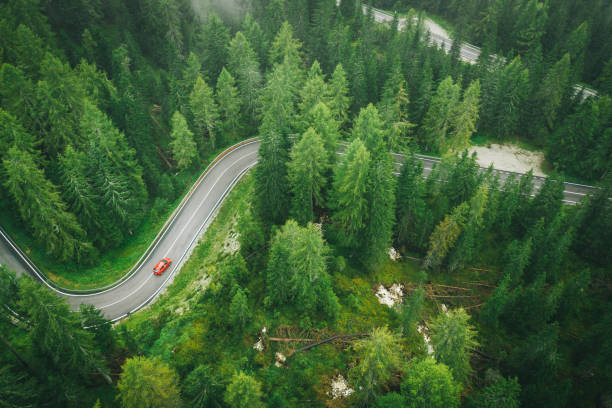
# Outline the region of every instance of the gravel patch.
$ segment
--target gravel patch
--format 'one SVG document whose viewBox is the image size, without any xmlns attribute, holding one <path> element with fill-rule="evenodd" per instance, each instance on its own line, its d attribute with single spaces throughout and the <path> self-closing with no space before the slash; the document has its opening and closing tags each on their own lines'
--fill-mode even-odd
<svg viewBox="0 0 612 408">
<path fill-rule="evenodd" d="M 544 155 L 540 152 L 532 152 L 515 146 L 509 145 L 492 144 L 488 147 L 482 146 L 473 146 L 470 150 L 470 154 L 476 151 L 477 157 L 477 161 L 481 167 L 489 167 L 492 163 L 495 169 L 515 172 L 520 173 L 525 173 L 532 169 L 535 176 L 546 176 L 542 170 L 542 164 L 544 160 Z"/>
</svg>

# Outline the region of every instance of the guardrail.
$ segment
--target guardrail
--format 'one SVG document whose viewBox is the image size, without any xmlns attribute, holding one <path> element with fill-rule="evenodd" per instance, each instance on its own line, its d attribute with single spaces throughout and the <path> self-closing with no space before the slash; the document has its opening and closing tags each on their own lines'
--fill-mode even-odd
<svg viewBox="0 0 612 408">
<path fill-rule="evenodd" d="M 30 274 L 37 278 L 43 283 L 51 289 L 63 295 L 78 296 L 86 296 L 103 293 L 119 286 L 131 278 L 139 269 L 147 258 L 156 247 L 174 222 L 205 177 L 219 162 L 222 159 L 230 153 L 243 146 L 256 142 L 259 138 L 251 138 L 240 142 L 230 147 L 219 154 L 202 172 L 196 181 L 184 196 L 179 205 L 172 213 L 149 246 L 129 271 L 116 281 L 108 285 L 101 287 L 86 289 L 73 289 L 65 288 L 48 278 L 44 272 L 38 268 L 10 237 L 0 226 L 0 238 L 4 239 L 29 270 Z"/>
</svg>

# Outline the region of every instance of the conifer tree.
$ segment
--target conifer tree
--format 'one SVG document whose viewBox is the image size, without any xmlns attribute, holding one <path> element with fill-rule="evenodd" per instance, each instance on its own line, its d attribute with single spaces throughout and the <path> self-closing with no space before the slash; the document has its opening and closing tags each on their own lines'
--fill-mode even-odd
<svg viewBox="0 0 612 408">
<path fill-rule="evenodd" d="M 348 111 L 351 105 L 349 94 L 349 84 L 342 64 L 338 64 L 336 67 L 328 84 L 328 88 L 330 93 L 329 107 L 338 123 L 340 128 L 345 124 L 348 118 Z"/>
<path fill-rule="evenodd" d="M 217 137 L 217 130 L 219 126 L 219 109 L 213 97 L 213 91 L 201 77 L 198 77 L 189 98 L 190 106 L 190 110 L 193 117 L 193 122 L 196 134 L 202 135 L 203 139 L 207 135 L 210 142 L 213 152 L 215 148 L 215 141 Z"/>
<path fill-rule="evenodd" d="M 470 138 L 475 130 L 479 115 L 480 101 L 480 81 L 475 79 L 465 91 L 461 102 L 457 107 L 452 120 L 452 130 L 447 140 L 440 141 L 441 151 L 444 152 L 448 151 L 455 152 L 463 151 L 468 148 L 470 144 Z"/>
<path fill-rule="evenodd" d="M 269 56 L 270 66 L 282 63 L 286 60 L 288 60 L 290 65 L 297 67 L 301 67 L 301 49 L 302 45 L 299 39 L 293 37 L 293 30 L 290 24 L 286 20 L 280 28 L 273 41 L 270 47 Z"/>
<path fill-rule="evenodd" d="M 454 209 L 452 213 L 446 216 L 442 222 L 436 227 L 430 238 L 430 247 L 424 262 L 424 266 L 429 269 L 437 268 L 444 260 L 449 252 L 454 246 L 462 231 L 464 226 L 466 216 L 469 208 L 467 203 L 463 203 Z"/>
<path fill-rule="evenodd" d="M 123 370 L 119 382 L 116 384 L 119 391 L 118 397 L 121 401 L 123 406 L 128 407 L 142 408 L 150 406 L 155 406 L 173 408 L 181 406 L 180 392 L 179 387 L 179 379 L 176 373 L 157 357 L 151 358 L 136 356 L 126 360 L 122 368 Z"/>
<path fill-rule="evenodd" d="M 287 164 L 289 160 L 288 147 L 288 143 L 278 131 L 272 128 L 262 135 L 262 140 L 259 151 L 259 160 L 254 172 L 255 184 L 255 206 L 261 219 L 270 224 L 282 224 L 285 220 L 288 214 L 289 204 L 289 184 L 287 178 Z"/>
<path fill-rule="evenodd" d="M 381 100 L 378 105 L 381 117 L 386 124 L 389 134 L 389 149 L 394 152 L 401 152 L 409 143 L 407 138 L 414 125 L 408 121 L 408 107 L 409 103 L 408 94 L 408 90 L 401 70 L 401 66 L 397 60 L 385 84 L 382 95 Z"/>
<path fill-rule="evenodd" d="M 236 87 L 234 78 L 224 67 L 221 72 L 217 81 L 216 98 L 219 105 L 221 125 L 222 129 L 228 140 L 234 140 L 238 139 L 241 123 L 240 110 L 241 112 L 241 102 L 238 95 L 238 91 Z"/>
<path fill-rule="evenodd" d="M 428 357 L 422 360 L 414 362 L 408 371 L 406 376 L 401 385 L 401 391 L 405 398 L 408 408 L 458 408 L 460 405 L 461 384 L 454 380 L 449 367 L 442 363 L 438 363 L 433 359 Z"/>
<path fill-rule="evenodd" d="M 267 64 L 268 58 L 267 59 L 268 42 L 258 22 L 247 12 L 242 24 L 242 32 L 252 46 L 258 61 L 261 64 Z"/>
<path fill-rule="evenodd" d="M 326 176 L 328 168 L 327 155 L 323 142 L 320 137 L 312 128 L 308 128 L 298 143 L 294 145 L 291 151 L 291 160 L 288 164 L 288 177 L 293 194 L 292 201 L 292 209 L 291 213 L 294 219 L 303 225 L 314 220 L 314 207 L 322 207 L 324 203 L 324 189 L 327 183 Z"/>
<path fill-rule="evenodd" d="M 453 122 L 456 106 L 459 103 L 460 89 L 459 85 L 454 84 L 452 78 L 449 76 L 440 83 L 436 92 L 431 101 L 430 107 L 424 120 L 421 133 L 422 141 L 428 151 L 436 150 L 440 151 L 443 141 L 447 139 L 449 133 Z"/>
<path fill-rule="evenodd" d="M 388 152 L 388 145 L 386 137 L 385 127 L 375 106 L 370 104 L 366 107 L 361 109 L 358 116 L 355 121 L 352 131 L 352 135 L 353 139 L 359 139 L 363 141 L 365 146 L 373 155 L 378 156 L 382 153 Z"/>
<path fill-rule="evenodd" d="M 47 250 L 62 261 L 70 259 L 77 261 L 84 259 L 92 251 L 91 243 L 85 241 L 85 233 L 73 214 L 67 211 L 65 202 L 61 198 L 56 186 L 51 183 L 35 162 L 33 155 L 14 146 L 9 149 L 4 156 L 3 163 L 5 178 L 4 185 L 14 201 L 24 222 L 29 225 L 35 238 L 46 246 Z"/>
<path fill-rule="evenodd" d="M 241 371 L 233 375 L 227 388 L 224 395 L 224 399 L 228 406 L 237 407 L 264 408 L 262 397 L 261 384 L 256 379 Z"/>
<path fill-rule="evenodd" d="M 207 21 L 203 24 L 198 43 L 199 47 L 203 51 L 199 54 L 203 56 L 203 65 L 207 74 L 207 78 L 217 79 L 223 67 L 227 63 L 228 55 L 228 45 L 230 41 L 230 30 L 214 12 L 209 13 Z"/>
<path fill-rule="evenodd" d="M 235 75 L 241 97 L 244 102 L 245 116 L 253 120 L 256 115 L 258 91 L 261 85 L 262 77 L 256 55 L 247 39 L 243 33 L 239 31 L 230 42 L 228 53 L 228 67 L 230 72 Z"/>
<path fill-rule="evenodd" d="M 387 327 L 380 327 L 373 330 L 368 338 L 358 341 L 352 346 L 359 357 L 359 361 L 349 372 L 349 380 L 355 385 L 358 390 L 358 398 L 365 404 L 375 399 L 380 390 L 392 376 L 392 370 L 399 368 L 401 348 L 398 337 L 390 332 Z"/>
<path fill-rule="evenodd" d="M 186 120 L 177 110 L 172 117 L 172 130 L 170 135 L 171 139 L 170 146 L 171 147 L 173 156 L 177 162 L 179 168 L 182 169 L 187 168 L 191 165 L 198 155 L 197 146 L 193 138 L 193 134 L 188 127 Z"/>
<path fill-rule="evenodd" d="M 242 329 L 246 326 L 248 322 L 251 317 L 251 313 L 249 309 L 247 300 L 247 296 L 244 291 L 240 288 L 238 288 L 235 293 L 231 301 L 229 309 L 231 322 L 233 326 Z"/>
<path fill-rule="evenodd" d="M 300 129 L 305 130 L 310 125 L 305 119 L 312 108 L 320 102 L 328 103 L 326 98 L 329 93 L 328 86 L 325 82 L 319 63 L 315 60 L 308 73 L 307 78 L 300 92 L 300 102 L 298 103 L 298 107 L 301 118 Z"/>
<path fill-rule="evenodd" d="M 369 153 L 361 139 L 355 139 L 348 147 L 345 154 L 338 163 L 334 171 L 333 185 L 329 205 L 333 212 L 331 217 L 334 228 L 339 234 L 338 238 L 342 245 L 350 247 L 357 244 L 359 236 L 367 221 L 367 192 L 368 180 L 371 158 Z"/>
<path fill-rule="evenodd" d="M 540 108 L 543 116 L 543 126 L 547 126 L 549 130 L 553 130 L 558 111 L 562 103 L 564 97 L 567 93 L 569 84 L 570 66 L 570 58 L 569 54 L 565 54 L 549 71 L 543 79 L 541 84 L 537 93 L 537 99 L 540 104 Z"/>
<path fill-rule="evenodd" d="M 451 310 L 446 313 L 439 314 L 430 325 L 432 330 L 431 341 L 434 350 L 434 354 L 437 361 L 447 365 L 452 371 L 453 376 L 457 382 L 462 383 L 466 381 L 471 370 L 470 363 L 471 353 L 478 344 L 475 339 L 476 333 L 473 326 L 468 323 L 470 317 L 462 307 L 455 310 Z"/>
<path fill-rule="evenodd" d="M 305 118 L 305 122 L 320 136 L 323 142 L 328 158 L 328 163 L 331 167 L 336 161 L 338 147 L 337 143 L 340 138 L 338 123 L 334 118 L 331 111 L 325 103 L 319 102 L 309 111 Z"/>
</svg>

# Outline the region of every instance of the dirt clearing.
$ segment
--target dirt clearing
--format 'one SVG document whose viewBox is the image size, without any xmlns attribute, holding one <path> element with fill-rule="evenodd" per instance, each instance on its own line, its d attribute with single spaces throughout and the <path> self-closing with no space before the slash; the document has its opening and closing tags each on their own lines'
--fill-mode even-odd
<svg viewBox="0 0 612 408">
<path fill-rule="evenodd" d="M 491 144 L 490 147 L 480 146 L 474 146 L 470 149 L 470 153 L 477 152 L 477 161 L 481 167 L 487 167 L 492 163 L 495 169 L 515 172 L 520 173 L 525 173 L 532 169 L 535 176 L 546 176 L 542 170 L 542 165 L 544 158 L 543 153 L 530 151 L 514 146 L 509 145 Z"/>
</svg>

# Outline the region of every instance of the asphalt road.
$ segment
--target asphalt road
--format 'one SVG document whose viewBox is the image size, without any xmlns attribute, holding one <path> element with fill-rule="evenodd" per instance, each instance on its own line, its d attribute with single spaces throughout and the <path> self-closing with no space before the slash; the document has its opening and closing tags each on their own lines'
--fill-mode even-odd
<svg viewBox="0 0 612 408">
<path fill-rule="evenodd" d="M 198 238 L 212 219 L 217 208 L 242 174 L 257 162 L 259 141 L 253 141 L 230 152 L 212 166 L 188 199 L 155 247 L 148 255 L 139 268 L 127 279 L 119 285 L 95 294 L 71 294 L 59 291 L 53 288 L 60 296 L 64 296 L 75 310 L 81 303 L 93 304 L 97 309 L 101 309 L 105 317 L 111 320 L 117 320 L 129 313 L 137 310 L 153 300 L 166 285 L 170 282 L 197 242 Z M 16 252 L 5 239 L 0 239 L 0 262 L 19 272 L 33 273 L 31 268 L 27 266 L 27 260 L 20 259 Z M 154 275 L 152 270 L 156 263 L 164 257 L 170 257 L 173 261 L 169 268 L 160 276 Z"/>
<path fill-rule="evenodd" d="M 430 43 L 443 48 L 446 52 L 450 52 L 453 41 L 444 29 L 430 19 L 425 18 L 423 22 L 425 30 L 429 32 L 430 36 L 429 39 Z M 480 48 L 471 44 L 463 42 L 460 48 L 460 58 L 465 62 L 473 64 L 477 62 L 481 52 Z M 373 16 L 376 21 L 380 23 L 391 23 L 393 20 L 393 15 L 379 10 L 373 9 Z M 579 85 L 575 85 L 576 93 L 583 91 L 583 98 L 598 96 L 595 90 Z M 398 22 L 398 29 L 401 30 L 410 22 L 405 18 L 400 18 Z M 365 15 L 367 12 L 367 5 L 361 6 Z"/>
<path fill-rule="evenodd" d="M 136 271 L 121 283 L 109 289 L 93 294 L 82 294 L 66 293 L 52 287 L 41 278 L 42 282 L 57 292 L 60 296 L 64 296 L 75 310 L 81 303 L 92 304 L 98 309 L 102 310 L 105 317 L 111 320 L 117 320 L 139 309 L 154 299 L 166 285 L 170 283 L 182 264 L 188 257 L 202 233 L 215 215 L 216 210 L 241 176 L 249 169 L 257 163 L 258 156 L 259 140 L 253 140 L 223 155 L 209 170 L 193 188 L 193 192 L 186 200 L 159 240 Z M 22 273 L 37 274 L 34 267 L 27 265 L 32 262 L 13 245 L 9 238 L 0 229 L 0 263 Z M 582 199 L 587 193 L 594 191 L 595 187 L 566 183 L 565 198 L 567 203 L 574 204 Z M 174 263 L 160 276 L 154 275 L 152 269 L 157 262 L 164 257 L 170 257 Z M 438 157 L 418 156 L 423 161 L 425 177 L 439 161 Z M 398 172 L 404 160 L 404 155 L 394 154 L 396 168 Z M 544 179 L 539 177 L 534 179 L 537 191 Z M 499 171 L 503 181 L 511 172 Z"/>
</svg>

